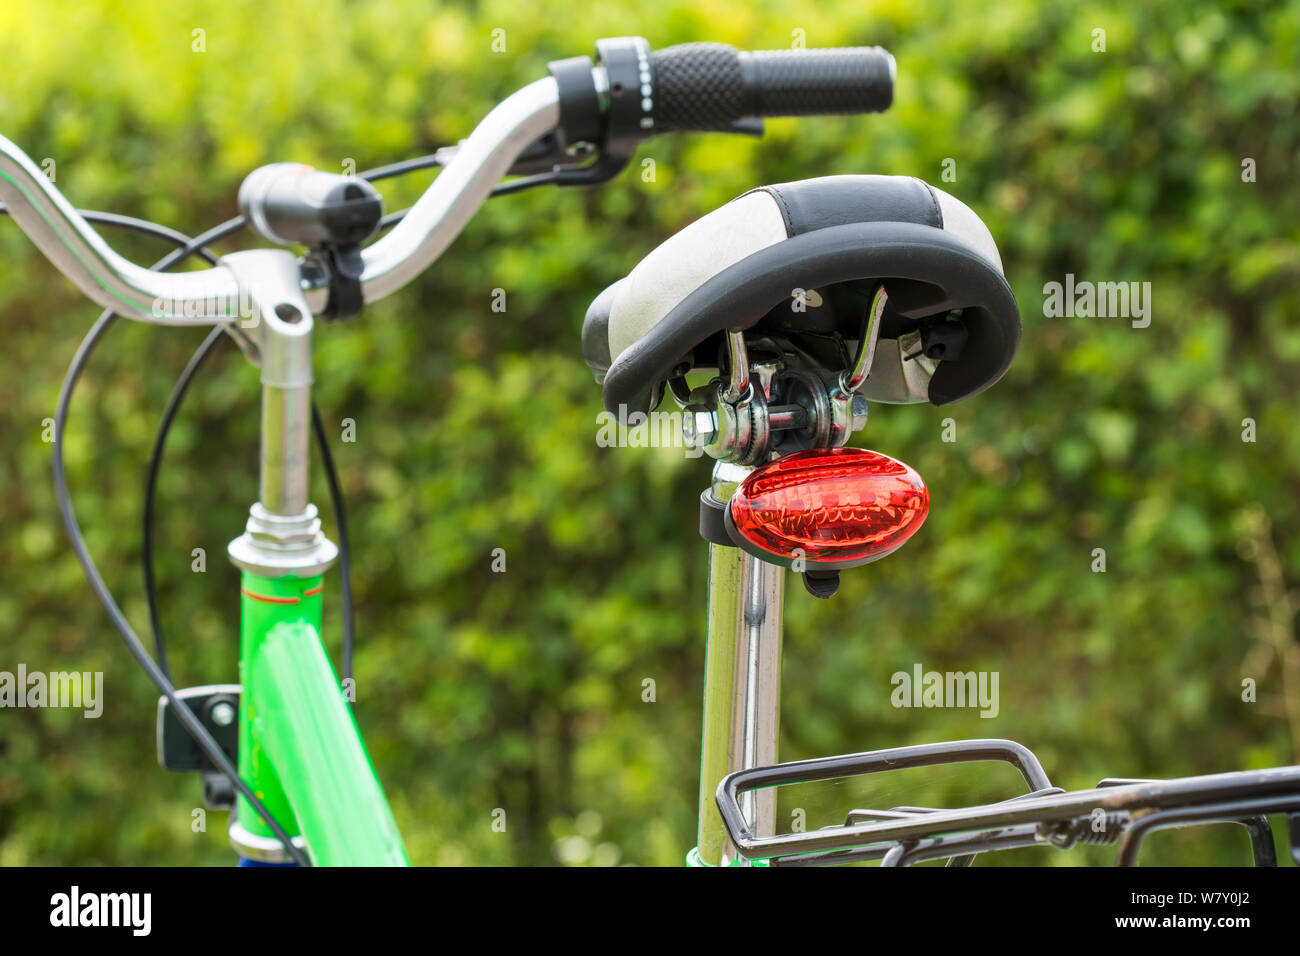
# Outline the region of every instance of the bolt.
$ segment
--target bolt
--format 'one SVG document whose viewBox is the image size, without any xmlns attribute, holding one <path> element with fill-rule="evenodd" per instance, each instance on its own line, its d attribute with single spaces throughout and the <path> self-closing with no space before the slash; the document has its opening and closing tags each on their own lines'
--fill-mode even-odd
<svg viewBox="0 0 1300 956">
<path fill-rule="evenodd" d="M 214 724 L 220 727 L 226 727 L 230 725 L 235 721 L 236 713 L 234 706 L 229 701 L 218 701 L 212 707 L 210 713 L 211 718 Z"/>
<path fill-rule="evenodd" d="M 716 418 L 712 410 L 702 405 L 690 405 L 684 408 L 682 429 L 686 444 L 690 447 L 697 447 L 702 448 L 712 443 L 717 434 L 717 427 Z"/>
</svg>

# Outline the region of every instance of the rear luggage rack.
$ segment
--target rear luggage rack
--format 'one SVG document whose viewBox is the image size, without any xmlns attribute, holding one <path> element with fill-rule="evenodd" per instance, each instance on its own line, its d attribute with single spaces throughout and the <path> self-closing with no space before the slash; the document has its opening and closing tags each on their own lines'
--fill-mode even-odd
<svg viewBox="0 0 1300 956">
<path fill-rule="evenodd" d="M 1288 814 L 1291 858 L 1300 866 L 1300 766 L 1216 774 L 1164 780 L 1104 779 L 1092 790 L 1067 791 L 1052 785 L 1035 754 L 1011 740 L 977 739 L 905 747 L 792 762 L 738 771 L 722 779 L 715 797 L 730 838 L 741 857 L 778 866 L 822 866 L 878 860 L 882 866 L 903 866 L 946 857 L 950 866 L 969 866 L 979 853 L 1034 846 L 1068 849 L 1078 844 L 1117 845 L 1115 866 L 1135 866 L 1143 839 L 1156 830 L 1225 822 L 1237 822 L 1249 830 L 1255 866 L 1278 865 L 1267 813 Z M 807 832 L 759 837 L 739 806 L 741 793 L 788 784 L 831 780 L 899 769 L 981 761 L 1003 761 L 1018 768 L 1030 792 L 1002 802 L 952 809 L 902 806 L 886 810 L 852 809 L 843 823 Z"/>
</svg>

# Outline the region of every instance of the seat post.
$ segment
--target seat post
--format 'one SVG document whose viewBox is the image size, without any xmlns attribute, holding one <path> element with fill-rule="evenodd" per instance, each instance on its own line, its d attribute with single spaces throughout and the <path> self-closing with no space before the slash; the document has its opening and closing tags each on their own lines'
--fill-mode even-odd
<svg viewBox="0 0 1300 956">
<path fill-rule="evenodd" d="M 710 543 L 708 622 L 699 805 L 698 852 L 704 865 L 730 865 L 738 859 L 715 803 L 715 791 L 722 778 L 735 771 L 777 762 L 784 569 L 755 558 L 739 548 Z M 773 835 L 775 826 L 775 789 L 749 792 L 742 797 L 742 810 L 759 835 Z M 714 470 L 712 488 L 716 499 L 726 502 L 752 469 L 719 461 Z"/>
</svg>

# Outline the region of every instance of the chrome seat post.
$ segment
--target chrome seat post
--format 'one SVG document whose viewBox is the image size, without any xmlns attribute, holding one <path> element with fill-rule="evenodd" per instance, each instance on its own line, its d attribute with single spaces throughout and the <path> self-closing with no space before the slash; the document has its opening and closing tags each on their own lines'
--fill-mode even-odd
<svg viewBox="0 0 1300 956">
<path fill-rule="evenodd" d="M 710 543 L 708 625 L 702 743 L 698 841 L 700 861 L 707 865 L 729 865 L 741 859 L 727 834 L 715 802 L 716 786 L 727 774 L 777 762 L 784 569 L 755 558 L 738 548 Z M 775 789 L 745 793 L 743 812 L 758 834 L 774 835 L 776 810 Z M 727 501 L 753 468 L 719 461 L 713 472 L 712 493 L 720 501 Z"/>
</svg>

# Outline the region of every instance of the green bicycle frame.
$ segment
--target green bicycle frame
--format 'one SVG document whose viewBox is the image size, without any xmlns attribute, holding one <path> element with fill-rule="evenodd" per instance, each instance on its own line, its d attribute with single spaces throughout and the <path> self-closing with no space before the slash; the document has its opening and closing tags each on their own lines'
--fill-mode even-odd
<svg viewBox="0 0 1300 956">
<path fill-rule="evenodd" d="M 398 830 L 337 679 L 319 637 L 323 585 L 321 576 L 267 578 L 245 572 L 242 576 L 241 653 L 240 674 L 242 685 L 238 765 L 240 774 L 287 832 L 302 836 L 314 865 L 406 865 L 407 859 Z M 269 828 L 241 796 L 235 818 L 244 831 L 241 849 L 265 842 L 268 848 L 277 842 Z"/>
</svg>

